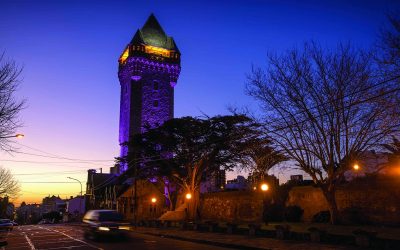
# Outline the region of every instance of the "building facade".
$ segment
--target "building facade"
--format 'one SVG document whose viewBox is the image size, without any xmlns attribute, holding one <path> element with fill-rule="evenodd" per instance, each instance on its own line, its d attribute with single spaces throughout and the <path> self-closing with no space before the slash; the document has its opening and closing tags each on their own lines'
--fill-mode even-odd
<svg viewBox="0 0 400 250">
<path fill-rule="evenodd" d="M 119 69 L 118 73 L 121 89 L 120 111 L 119 142 L 121 146 L 120 157 L 127 156 L 129 148 L 124 144 L 129 141 L 132 136 L 138 133 L 142 133 L 148 129 L 160 125 L 174 116 L 174 86 L 176 85 L 180 72 L 180 53 L 172 37 L 166 35 L 166 34 L 153 14 L 152 14 L 141 29 L 137 30 L 134 36 L 123 52 L 119 59 Z M 121 173 L 125 171 L 128 166 L 121 166 L 118 172 Z"/>
</svg>

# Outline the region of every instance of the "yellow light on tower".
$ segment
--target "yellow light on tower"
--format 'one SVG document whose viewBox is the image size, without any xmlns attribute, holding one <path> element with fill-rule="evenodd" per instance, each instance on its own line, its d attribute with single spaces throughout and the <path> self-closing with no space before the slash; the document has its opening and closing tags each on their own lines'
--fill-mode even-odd
<svg viewBox="0 0 400 250">
<path fill-rule="evenodd" d="M 187 193 L 185 197 L 186 197 L 187 200 L 190 200 L 192 197 L 191 193 Z"/>
<path fill-rule="evenodd" d="M 123 53 L 120 58 L 120 60 L 119 58 L 120 63 L 124 63 L 128 57 L 129 55 L 129 46 Z"/>
<path fill-rule="evenodd" d="M 264 182 L 261 186 L 261 190 L 263 191 L 267 191 L 269 188 L 270 187 L 266 184 Z"/>
</svg>

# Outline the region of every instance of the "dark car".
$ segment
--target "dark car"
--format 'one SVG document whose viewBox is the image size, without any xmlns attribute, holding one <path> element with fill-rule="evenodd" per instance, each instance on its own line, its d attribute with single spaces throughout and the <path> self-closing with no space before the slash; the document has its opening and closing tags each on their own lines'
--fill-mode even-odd
<svg viewBox="0 0 400 250">
<path fill-rule="evenodd" d="M 11 221 L 8 219 L 0 219 L 0 247 L 7 245 L 7 238 L 9 231 L 11 231 L 13 229 L 13 225 Z"/>
<path fill-rule="evenodd" d="M 11 231 L 12 231 L 13 227 L 13 224 L 11 220 L 7 219 L 0 219 L 0 230 Z"/>
<path fill-rule="evenodd" d="M 97 240 L 108 237 L 109 238 L 124 238 L 126 235 L 126 233 L 129 229 L 129 223 L 125 222 L 123 218 L 122 214 L 121 214 L 114 210 L 89 210 L 83 218 L 83 222 L 85 226 L 85 230 L 84 234 L 85 238 L 94 239 L 92 240 Z"/>
</svg>

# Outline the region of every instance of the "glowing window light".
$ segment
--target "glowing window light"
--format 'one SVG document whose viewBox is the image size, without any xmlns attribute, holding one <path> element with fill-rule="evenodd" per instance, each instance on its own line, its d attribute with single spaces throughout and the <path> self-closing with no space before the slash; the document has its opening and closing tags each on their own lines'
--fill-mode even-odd
<svg viewBox="0 0 400 250">
<path fill-rule="evenodd" d="M 166 49 L 152 46 L 147 45 L 146 47 L 145 45 L 145 52 L 149 54 L 153 54 L 158 55 L 165 57 L 170 57 L 170 51 Z"/>
</svg>

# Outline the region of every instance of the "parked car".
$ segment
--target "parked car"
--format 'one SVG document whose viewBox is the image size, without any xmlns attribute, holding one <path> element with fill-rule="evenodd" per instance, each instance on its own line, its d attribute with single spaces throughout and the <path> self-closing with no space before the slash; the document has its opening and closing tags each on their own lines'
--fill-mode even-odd
<svg viewBox="0 0 400 250">
<path fill-rule="evenodd" d="M 85 214 L 83 218 L 83 222 L 85 226 L 84 237 L 89 239 L 96 240 L 100 239 L 101 237 L 124 238 L 126 235 L 127 230 L 129 230 L 129 223 L 125 222 L 123 218 L 123 215 L 114 210 L 90 210 Z"/>
<path fill-rule="evenodd" d="M 13 222 L 12 224 L 11 220 L 7 219 L 0 219 L 0 229 L 3 230 L 8 231 L 12 231 L 13 227 Z"/>
<path fill-rule="evenodd" d="M 9 231 L 11 231 L 13 229 L 13 225 L 11 221 L 8 219 L 0 219 L 0 247 L 8 245 L 7 244 L 7 238 Z"/>
<path fill-rule="evenodd" d="M 53 224 L 53 222 L 51 220 L 47 219 L 43 219 L 37 223 L 41 225 L 44 224 Z"/>
</svg>

